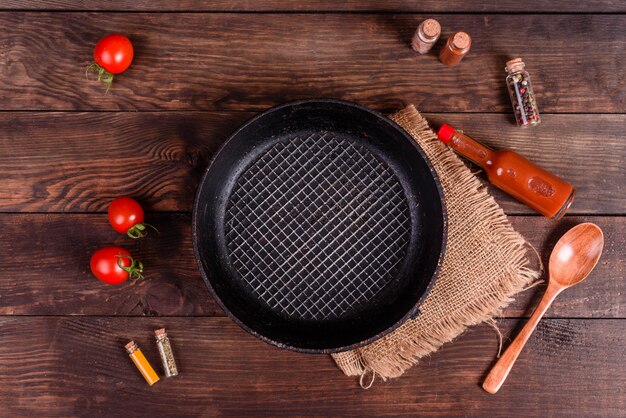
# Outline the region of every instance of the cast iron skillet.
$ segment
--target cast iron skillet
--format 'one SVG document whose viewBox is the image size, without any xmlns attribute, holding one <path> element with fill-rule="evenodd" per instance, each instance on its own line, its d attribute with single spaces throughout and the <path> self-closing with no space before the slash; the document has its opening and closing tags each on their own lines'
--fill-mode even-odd
<svg viewBox="0 0 626 418">
<path fill-rule="evenodd" d="M 212 294 L 222 307 L 242 328 L 269 343 L 301 352 L 336 352 L 356 348 L 383 336 L 419 312 L 418 307 L 432 285 L 442 262 L 446 238 L 446 214 L 439 181 L 423 151 L 407 133 L 386 117 L 353 103 L 335 100 L 309 100 L 283 104 L 254 117 L 234 133 L 219 151 L 202 178 L 195 201 L 193 217 L 193 243 L 202 276 Z"/>
</svg>

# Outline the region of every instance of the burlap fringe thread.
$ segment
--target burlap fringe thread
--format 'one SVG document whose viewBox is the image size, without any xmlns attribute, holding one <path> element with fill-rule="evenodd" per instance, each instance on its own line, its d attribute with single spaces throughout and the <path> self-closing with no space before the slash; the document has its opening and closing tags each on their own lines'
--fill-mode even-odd
<svg viewBox="0 0 626 418">
<path fill-rule="evenodd" d="M 452 151 L 438 140 L 426 121 L 412 105 L 390 117 L 401 126 L 421 145 L 440 177 L 448 208 L 449 230 L 448 247 L 438 280 L 422 306 L 422 312 L 417 319 L 409 321 L 387 336 L 367 346 L 348 352 L 333 354 L 333 358 L 340 369 L 348 376 L 360 376 L 361 387 L 371 387 L 377 375 L 384 380 L 400 376 L 421 358 L 438 350 L 443 344 L 451 341 L 471 326 L 487 321 L 492 322 L 512 300 L 512 296 L 533 284 L 540 275 L 540 271 L 533 269 L 527 256 L 529 245 L 522 236 L 513 229 L 502 210 L 480 181 Z M 452 293 L 464 295 L 462 302 L 438 299 L 436 295 L 441 289 L 450 294 L 450 288 L 455 286 L 459 275 L 468 263 L 490 262 L 494 258 L 503 263 L 500 277 L 478 277 L 481 273 L 475 273 L 477 286 L 469 285 L 467 289 L 453 289 Z M 481 243 L 483 247 L 488 246 L 490 253 L 472 255 L 486 259 L 467 259 L 467 253 L 463 254 L 452 243 L 468 244 L 452 234 L 463 232 L 453 226 L 454 222 L 462 222 L 469 231 L 485 229 L 489 242 Z"/>
</svg>

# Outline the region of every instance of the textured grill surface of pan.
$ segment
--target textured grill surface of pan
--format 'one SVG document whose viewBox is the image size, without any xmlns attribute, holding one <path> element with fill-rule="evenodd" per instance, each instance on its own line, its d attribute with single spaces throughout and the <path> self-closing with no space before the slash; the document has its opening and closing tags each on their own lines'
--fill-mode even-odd
<svg viewBox="0 0 626 418">
<path fill-rule="evenodd" d="M 406 254 L 410 238 L 411 221 L 407 201 L 401 184 L 389 167 L 361 145 L 339 135 L 322 133 L 280 141 L 267 150 L 240 175 L 234 187 L 226 210 L 225 229 L 228 256 L 242 283 L 273 311 L 283 316 L 308 320 L 326 320 L 340 318 L 366 304 L 394 278 Z"/>
</svg>

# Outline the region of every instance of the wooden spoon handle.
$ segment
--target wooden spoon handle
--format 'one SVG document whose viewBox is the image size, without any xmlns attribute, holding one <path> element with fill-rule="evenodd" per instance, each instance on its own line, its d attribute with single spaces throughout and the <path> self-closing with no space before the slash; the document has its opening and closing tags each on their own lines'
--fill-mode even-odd
<svg viewBox="0 0 626 418">
<path fill-rule="evenodd" d="M 539 304 L 523 328 L 504 353 L 492 368 L 485 380 L 482 387 L 486 391 L 491 394 L 495 394 L 500 388 L 506 379 L 512 367 L 522 350 L 524 346 L 535 329 L 538 323 L 562 288 L 557 286 L 548 286 Z"/>
</svg>

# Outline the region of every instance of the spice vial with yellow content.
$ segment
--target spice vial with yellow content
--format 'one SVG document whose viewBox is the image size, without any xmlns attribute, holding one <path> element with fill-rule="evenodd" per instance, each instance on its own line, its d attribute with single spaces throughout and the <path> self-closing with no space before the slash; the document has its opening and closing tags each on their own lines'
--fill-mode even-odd
<svg viewBox="0 0 626 418">
<path fill-rule="evenodd" d="M 138 346 L 134 341 L 130 341 L 125 347 L 126 351 L 128 352 L 129 356 L 148 384 L 152 385 L 160 380 L 158 376 Z"/>
</svg>

